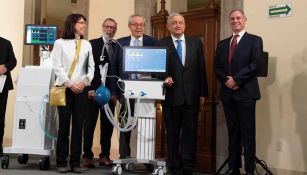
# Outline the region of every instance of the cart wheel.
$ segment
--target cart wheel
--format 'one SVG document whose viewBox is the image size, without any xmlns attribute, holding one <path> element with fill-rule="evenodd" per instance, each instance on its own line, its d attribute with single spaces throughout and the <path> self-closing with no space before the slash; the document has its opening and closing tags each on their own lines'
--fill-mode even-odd
<svg viewBox="0 0 307 175">
<path fill-rule="evenodd" d="M 39 166 L 40 170 L 48 170 L 50 167 L 50 160 L 49 156 L 45 156 L 47 157 L 42 157 L 42 158 L 39 163 Z"/>
<path fill-rule="evenodd" d="M 112 170 L 112 174 L 115 175 L 121 175 L 122 173 L 122 166 L 119 164 L 115 165 L 117 166 L 113 166 Z"/>
<path fill-rule="evenodd" d="M 132 163 L 129 163 L 125 164 L 125 170 L 128 171 L 133 171 L 134 169 L 134 164 Z"/>
<path fill-rule="evenodd" d="M 2 159 L 1 160 L 1 168 L 4 169 L 8 169 L 9 163 L 9 156 L 7 155 L 3 155 Z"/>
<path fill-rule="evenodd" d="M 163 167 L 159 166 L 161 167 L 156 168 L 153 173 L 153 174 L 158 175 L 164 175 L 164 172 Z"/>
<path fill-rule="evenodd" d="M 21 164 L 27 164 L 27 163 L 29 159 L 29 158 L 28 154 L 20 154 L 18 157 L 18 163 Z"/>
</svg>

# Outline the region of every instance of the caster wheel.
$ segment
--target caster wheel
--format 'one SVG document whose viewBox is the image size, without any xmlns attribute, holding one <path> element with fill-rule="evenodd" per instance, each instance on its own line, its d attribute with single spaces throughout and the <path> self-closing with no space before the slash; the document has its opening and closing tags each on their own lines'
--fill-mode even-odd
<svg viewBox="0 0 307 175">
<path fill-rule="evenodd" d="M 130 163 L 126 164 L 125 165 L 125 170 L 128 171 L 133 171 L 134 169 L 134 164 Z"/>
<path fill-rule="evenodd" d="M 9 165 L 9 156 L 8 155 L 4 155 L 1 160 L 1 168 L 4 169 L 8 169 Z"/>
<path fill-rule="evenodd" d="M 21 164 L 27 164 L 27 163 L 29 159 L 29 158 L 28 154 L 20 154 L 18 157 L 18 163 Z"/>
<path fill-rule="evenodd" d="M 112 168 L 112 174 L 115 175 L 121 175 L 122 173 L 122 168 L 120 164 L 118 164 Z"/>
<path fill-rule="evenodd" d="M 163 167 L 159 167 L 155 169 L 153 174 L 158 175 L 164 175 L 164 172 Z"/>
<path fill-rule="evenodd" d="M 39 165 L 40 170 L 48 170 L 50 167 L 50 159 L 47 155 L 47 157 L 44 157 L 40 160 Z"/>
</svg>

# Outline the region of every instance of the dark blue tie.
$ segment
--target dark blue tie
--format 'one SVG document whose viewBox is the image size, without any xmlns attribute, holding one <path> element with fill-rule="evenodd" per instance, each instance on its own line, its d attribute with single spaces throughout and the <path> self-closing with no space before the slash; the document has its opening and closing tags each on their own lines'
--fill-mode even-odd
<svg viewBox="0 0 307 175">
<path fill-rule="evenodd" d="M 177 45 L 177 51 L 181 64 L 182 62 L 182 48 L 181 41 L 183 40 L 178 39 L 177 41 L 176 39 Z"/>
</svg>

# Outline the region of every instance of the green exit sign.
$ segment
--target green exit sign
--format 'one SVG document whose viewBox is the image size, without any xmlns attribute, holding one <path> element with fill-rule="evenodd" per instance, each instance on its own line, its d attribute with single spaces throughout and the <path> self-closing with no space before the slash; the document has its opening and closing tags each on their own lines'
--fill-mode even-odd
<svg viewBox="0 0 307 175">
<path fill-rule="evenodd" d="M 273 5 L 269 6 L 269 17 L 272 18 L 285 17 L 292 16 L 292 4 L 290 3 L 285 3 L 281 4 Z"/>
</svg>

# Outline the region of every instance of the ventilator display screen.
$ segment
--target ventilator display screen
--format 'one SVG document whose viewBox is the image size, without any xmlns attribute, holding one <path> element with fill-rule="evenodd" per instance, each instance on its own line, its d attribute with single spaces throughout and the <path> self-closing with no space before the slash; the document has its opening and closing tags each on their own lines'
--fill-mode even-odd
<svg viewBox="0 0 307 175">
<path fill-rule="evenodd" d="M 55 41 L 57 38 L 57 26 L 53 25 L 37 25 L 27 24 L 25 27 L 25 44 L 30 45 L 53 45 Z"/>
<path fill-rule="evenodd" d="M 128 47 L 124 47 L 123 64 L 123 72 L 126 73 L 138 73 L 140 74 L 145 73 L 158 74 L 165 73 L 166 71 L 166 61 L 167 49 L 164 47 L 136 47 L 130 46 Z"/>
</svg>

